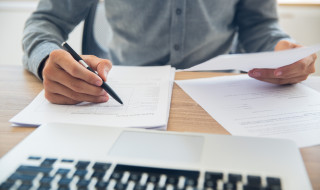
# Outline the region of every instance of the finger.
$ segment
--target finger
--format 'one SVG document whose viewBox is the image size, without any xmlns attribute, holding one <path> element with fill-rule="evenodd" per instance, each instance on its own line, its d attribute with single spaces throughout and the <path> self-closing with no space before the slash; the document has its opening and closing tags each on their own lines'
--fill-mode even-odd
<svg viewBox="0 0 320 190">
<path fill-rule="evenodd" d="M 70 89 L 59 83 L 53 82 L 50 84 L 50 88 L 45 88 L 46 91 L 52 94 L 59 94 L 69 98 L 77 102 L 81 102 L 85 101 L 86 102 L 90 102 L 99 103 L 108 101 L 109 99 L 108 95 L 96 96 L 80 93 L 74 91 Z"/>
<path fill-rule="evenodd" d="M 99 76 L 105 81 L 106 81 L 108 72 L 110 71 L 112 67 L 112 63 L 108 60 L 106 59 L 102 59 L 92 55 L 87 55 L 83 56 L 84 60 L 96 71 L 97 71 Z"/>
<path fill-rule="evenodd" d="M 275 69 L 253 69 L 249 71 L 248 74 L 250 77 L 258 79 L 261 78 L 276 78 L 276 76 L 274 74 Z"/>
<path fill-rule="evenodd" d="M 58 94 L 53 93 L 46 91 L 45 92 L 45 98 L 50 102 L 54 104 L 55 104 L 72 105 L 80 103 L 80 101 L 76 101 L 65 96 Z"/>
<path fill-rule="evenodd" d="M 64 86 L 71 89 L 73 91 L 80 93 L 96 96 L 105 96 L 108 94 L 100 87 L 98 87 L 90 84 L 85 81 L 81 80 L 82 79 L 75 78 L 67 73 L 63 71 L 61 71 L 56 73 L 54 76 L 52 75 L 47 76 L 45 80 L 44 79 L 44 84 L 45 86 L 49 86 L 52 84 L 49 82 L 53 81 L 59 83 Z"/>
<path fill-rule="evenodd" d="M 61 51 L 52 51 L 49 56 L 49 58 L 51 57 L 55 63 L 72 76 L 83 80 L 89 83 L 97 86 L 101 86 L 102 82 L 102 79 L 95 74 L 84 67 L 73 58 L 70 53 L 67 52 L 63 50 L 59 50 Z M 64 52 L 59 52 L 62 51 Z"/>
<path fill-rule="evenodd" d="M 297 76 L 300 74 L 310 74 L 315 72 L 315 66 L 316 54 L 313 54 L 296 62 L 290 65 L 286 66 L 276 69 L 277 70 L 274 72 L 279 72 L 283 74 L 284 75 L 280 77 L 292 77 Z"/>
<path fill-rule="evenodd" d="M 287 84 L 294 84 L 298 83 L 307 79 L 308 75 L 303 76 L 291 78 L 284 78 L 286 79 L 282 78 L 254 78 L 261 81 L 268 82 L 274 84 L 282 85 Z"/>
</svg>

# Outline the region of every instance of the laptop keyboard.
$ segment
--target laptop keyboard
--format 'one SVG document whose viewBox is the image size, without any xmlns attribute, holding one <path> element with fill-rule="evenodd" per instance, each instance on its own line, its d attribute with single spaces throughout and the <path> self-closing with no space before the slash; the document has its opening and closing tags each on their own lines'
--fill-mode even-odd
<svg viewBox="0 0 320 190">
<path fill-rule="evenodd" d="M 233 173 L 225 173 L 209 171 L 204 172 L 188 170 L 172 169 L 137 166 L 88 161 L 77 161 L 70 159 L 44 158 L 36 156 L 31 156 L 27 159 L 26 164 L 21 165 L 0 185 L 0 189 L 36 189 L 40 190 L 53 189 L 65 190 L 70 189 L 88 189 L 127 190 L 217 190 L 281 190 L 281 183 L 280 178 L 274 177 L 263 177 L 256 175 L 244 175 Z"/>
</svg>

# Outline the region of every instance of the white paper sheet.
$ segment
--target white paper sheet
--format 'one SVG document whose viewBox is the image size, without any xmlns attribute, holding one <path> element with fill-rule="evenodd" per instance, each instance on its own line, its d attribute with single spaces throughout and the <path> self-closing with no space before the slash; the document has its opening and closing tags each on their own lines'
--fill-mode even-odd
<svg viewBox="0 0 320 190">
<path fill-rule="evenodd" d="M 120 105 L 111 96 L 108 102 L 98 104 L 85 102 L 75 105 L 57 105 L 49 103 L 44 96 L 44 90 L 27 107 L 9 121 L 15 124 L 29 126 L 37 126 L 41 124 L 51 122 L 88 124 L 104 126 L 127 127 L 152 128 L 161 128 L 165 129 L 167 124 L 169 113 L 172 90 L 175 70 L 169 66 L 151 67 L 134 67 L 114 66 L 108 76 L 108 83 L 117 93 L 124 103 L 124 105 Z"/>
<path fill-rule="evenodd" d="M 184 71 L 201 71 L 224 70 L 239 70 L 248 72 L 250 70 L 256 68 L 269 68 L 273 69 L 277 68 L 291 64 L 320 50 L 320 44 L 317 45 L 281 51 L 267 52 L 256 53 L 242 54 L 235 54 L 221 55 L 211 59 L 205 62 L 187 69 L 182 70 Z"/>
<path fill-rule="evenodd" d="M 232 76 L 176 81 L 176 83 L 218 122 L 233 135 L 267 137 L 291 139 L 296 142 L 299 147 L 312 146 L 320 143 L 320 93 L 308 87 L 301 84 L 280 86 L 259 81 L 251 78 L 246 75 L 240 75 L 238 76 Z"/>
</svg>

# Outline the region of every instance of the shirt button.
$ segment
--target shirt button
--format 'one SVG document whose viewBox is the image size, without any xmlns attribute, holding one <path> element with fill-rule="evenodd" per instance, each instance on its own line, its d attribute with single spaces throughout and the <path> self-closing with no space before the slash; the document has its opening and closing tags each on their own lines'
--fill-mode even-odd
<svg viewBox="0 0 320 190">
<path fill-rule="evenodd" d="M 176 51 L 180 50 L 180 47 L 177 43 L 176 45 L 175 43 L 174 48 Z"/>
<path fill-rule="evenodd" d="M 182 10 L 179 8 L 176 9 L 176 14 L 179 15 L 182 13 Z"/>
</svg>

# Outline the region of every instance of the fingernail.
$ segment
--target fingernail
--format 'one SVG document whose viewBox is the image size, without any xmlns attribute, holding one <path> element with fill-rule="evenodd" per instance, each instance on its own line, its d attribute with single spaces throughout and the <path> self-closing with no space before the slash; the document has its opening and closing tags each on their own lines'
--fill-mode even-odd
<svg viewBox="0 0 320 190">
<path fill-rule="evenodd" d="M 99 81 L 97 81 L 94 83 L 98 86 L 101 86 L 102 82 L 98 80 Z"/>
<path fill-rule="evenodd" d="M 260 77 L 261 75 L 261 73 L 257 71 L 254 71 L 253 74 L 254 77 Z"/>
<path fill-rule="evenodd" d="M 280 71 L 278 71 L 274 74 L 277 76 L 281 76 L 282 74 L 282 72 Z"/>
<path fill-rule="evenodd" d="M 106 102 L 108 100 L 107 97 L 108 96 L 103 96 L 99 99 L 103 102 Z"/>
</svg>

